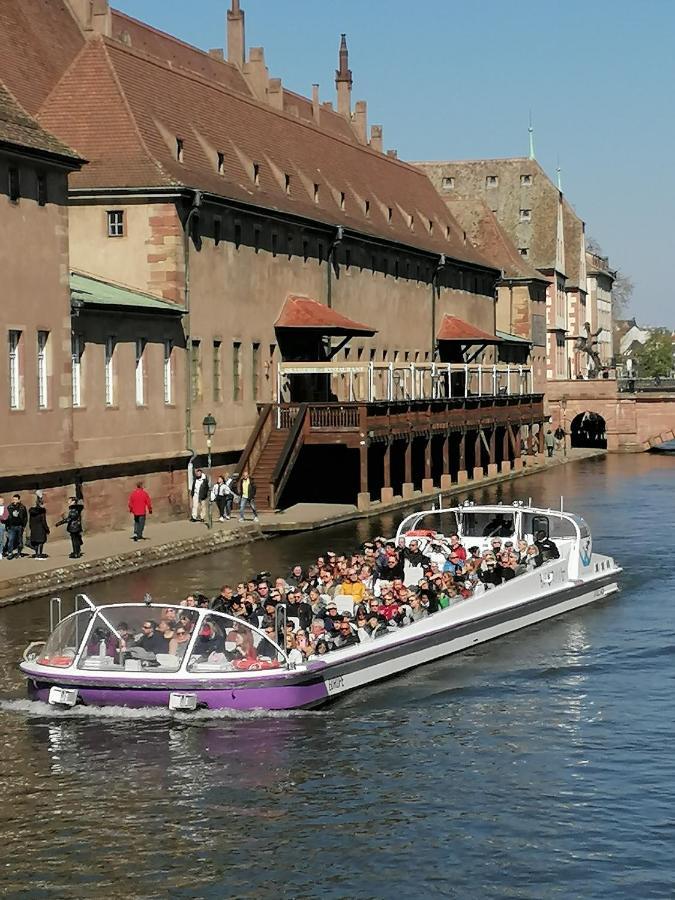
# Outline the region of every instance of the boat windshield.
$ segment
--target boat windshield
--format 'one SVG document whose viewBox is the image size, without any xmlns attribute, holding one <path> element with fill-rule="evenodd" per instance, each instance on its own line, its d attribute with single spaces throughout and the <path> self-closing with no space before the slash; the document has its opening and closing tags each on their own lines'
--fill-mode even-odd
<svg viewBox="0 0 675 900">
<path fill-rule="evenodd" d="M 274 625 L 264 630 L 255 629 L 242 621 L 224 614 L 213 614 L 203 619 L 188 661 L 188 672 L 209 672 L 259 670 L 278 668 L 286 664 L 285 654 L 280 650 Z"/>
<path fill-rule="evenodd" d="M 457 518 L 454 511 L 447 510 L 443 511 L 430 511 L 423 514 L 414 521 L 414 531 L 432 531 L 437 534 L 441 534 L 447 536 L 457 533 Z"/>
<path fill-rule="evenodd" d="M 64 668 L 71 666 L 75 660 L 78 650 L 94 614 L 93 610 L 87 608 L 66 617 L 59 623 L 49 637 L 37 662 L 42 665 Z"/>
<path fill-rule="evenodd" d="M 463 538 L 484 538 L 488 537 L 513 538 L 515 531 L 515 514 L 506 509 L 502 511 L 481 512 L 468 510 L 461 510 L 461 532 Z"/>
</svg>

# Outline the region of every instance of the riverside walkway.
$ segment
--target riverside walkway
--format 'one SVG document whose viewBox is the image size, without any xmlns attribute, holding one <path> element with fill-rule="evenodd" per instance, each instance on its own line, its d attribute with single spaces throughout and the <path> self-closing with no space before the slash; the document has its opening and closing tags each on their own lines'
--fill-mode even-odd
<svg viewBox="0 0 675 900">
<path fill-rule="evenodd" d="M 145 538 L 136 544 L 131 537 L 131 520 L 127 529 L 103 533 L 85 534 L 84 555 L 82 559 L 70 559 L 71 545 L 69 539 L 61 537 L 62 532 L 53 528 L 51 538 L 45 548 L 49 559 L 36 560 L 29 556 L 0 562 L 0 607 L 58 591 L 69 590 L 136 571 L 218 551 L 227 547 L 284 533 L 306 531 L 406 508 L 439 497 L 438 488 L 431 493 L 416 492 L 409 498 L 395 497 L 391 504 L 374 503 L 367 512 L 359 511 L 354 504 L 302 503 L 280 512 L 261 513 L 259 524 L 248 520 L 241 524 L 236 517 L 222 523 L 216 520 L 210 530 L 203 524 L 180 520 L 157 522 L 148 516 Z M 522 471 L 499 475 L 452 486 L 443 496 L 463 495 L 493 484 L 589 457 L 604 456 L 606 451 L 573 449 L 564 456 L 560 454 L 527 465 Z M 56 517 L 49 515 L 50 523 Z"/>
</svg>

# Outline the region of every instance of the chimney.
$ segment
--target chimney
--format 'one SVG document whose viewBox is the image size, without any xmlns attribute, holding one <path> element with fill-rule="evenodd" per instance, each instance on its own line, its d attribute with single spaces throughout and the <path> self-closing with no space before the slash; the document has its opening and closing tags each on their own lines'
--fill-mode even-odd
<svg viewBox="0 0 675 900">
<path fill-rule="evenodd" d="M 319 88 L 319 84 L 312 84 L 312 112 L 314 121 L 317 125 L 320 124 L 320 111 Z"/>
<path fill-rule="evenodd" d="M 94 33 L 110 37 L 112 36 L 112 18 L 108 0 L 93 0 L 92 13 L 92 25 Z"/>
<path fill-rule="evenodd" d="M 283 110 L 284 106 L 284 98 L 281 78 L 269 78 L 268 93 L 268 103 L 274 108 L 278 110 Z"/>
<path fill-rule="evenodd" d="M 88 32 L 92 32 L 93 0 L 68 0 L 69 5 L 72 13 L 83 30 Z"/>
<path fill-rule="evenodd" d="M 209 49 L 208 54 L 211 57 L 220 60 L 224 60 L 224 50 L 221 48 L 216 48 L 212 49 Z"/>
<path fill-rule="evenodd" d="M 380 153 L 383 153 L 383 133 L 381 125 L 374 125 L 371 127 L 370 138 L 370 145 L 372 149 Z"/>
<path fill-rule="evenodd" d="M 269 82 L 268 70 L 265 64 L 264 51 L 263 47 L 251 47 L 249 54 L 249 60 L 245 65 L 243 70 L 249 84 L 256 98 L 267 103 L 268 98 Z"/>
<path fill-rule="evenodd" d="M 352 73 L 349 67 L 348 52 L 346 40 L 346 35 L 342 33 L 339 54 L 339 67 L 336 71 L 337 105 L 338 113 L 351 120 L 351 104 L 352 78 Z"/>
<path fill-rule="evenodd" d="M 398 154 L 397 150 L 393 149 L 390 149 L 386 151 L 386 155 L 391 158 L 396 159 L 398 158 Z"/>
<path fill-rule="evenodd" d="M 227 13 L 227 60 L 243 70 L 245 59 L 245 14 L 240 8 L 239 0 L 232 0 L 232 7 Z"/>
<path fill-rule="evenodd" d="M 355 106 L 355 110 L 353 118 L 353 124 L 356 135 L 359 142 L 365 145 L 368 143 L 367 118 L 367 105 L 366 101 L 361 100 L 356 102 Z"/>
</svg>

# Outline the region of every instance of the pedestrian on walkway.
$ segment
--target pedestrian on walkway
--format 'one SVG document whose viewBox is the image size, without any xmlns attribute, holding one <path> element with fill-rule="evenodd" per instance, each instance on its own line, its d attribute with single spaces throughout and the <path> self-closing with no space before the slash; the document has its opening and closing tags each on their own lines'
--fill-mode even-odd
<svg viewBox="0 0 675 900">
<path fill-rule="evenodd" d="M 250 506 L 254 517 L 254 521 L 258 522 L 259 520 L 254 501 L 257 489 L 255 482 L 250 476 L 246 469 L 243 473 L 240 488 L 240 503 L 239 520 L 243 522 L 246 505 Z"/>
<path fill-rule="evenodd" d="M 217 502 L 220 515 L 220 521 L 230 520 L 231 516 L 234 500 L 238 498 L 237 487 L 237 483 L 238 473 L 235 472 L 225 478 L 220 475 Z"/>
<path fill-rule="evenodd" d="M 554 433 L 555 443 L 555 448 L 558 450 L 563 449 L 564 451 L 565 447 L 566 431 L 560 424 L 556 429 Z"/>
<path fill-rule="evenodd" d="M 547 452 L 548 457 L 552 459 L 555 445 L 555 438 L 551 430 L 548 429 L 544 437 L 544 441 Z"/>
<path fill-rule="evenodd" d="M 44 553 L 44 546 L 48 539 L 50 533 L 50 529 L 47 522 L 47 513 L 42 496 L 36 496 L 35 505 L 28 510 L 29 536 L 29 540 L 34 552 L 33 559 L 47 559 L 48 555 Z"/>
<path fill-rule="evenodd" d="M 8 516 L 7 510 L 3 498 L 0 498 L 0 559 L 3 559 L 5 555 L 6 529 L 6 524 Z"/>
<path fill-rule="evenodd" d="M 191 522 L 204 522 L 206 519 L 206 508 L 209 495 L 209 485 L 208 478 L 201 468 L 196 468 L 190 492 L 191 496 Z"/>
<path fill-rule="evenodd" d="M 80 558 L 82 554 L 83 539 L 82 534 L 83 529 L 82 524 L 82 512 L 85 505 L 75 495 L 69 499 L 69 505 L 68 509 L 62 518 L 55 525 L 60 526 L 66 523 L 66 529 L 71 539 L 72 551 L 68 558 Z"/>
<path fill-rule="evenodd" d="M 142 481 L 138 481 L 136 487 L 129 496 L 128 503 L 128 508 L 134 519 L 134 526 L 132 538 L 135 541 L 142 540 L 147 514 L 152 514 L 152 502 L 150 496 L 144 488 Z"/>
<path fill-rule="evenodd" d="M 7 520 L 6 524 L 7 536 L 7 559 L 20 558 L 23 545 L 23 534 L 28 520 L 28 516 L 26 508 L 21 501 L 19 493 L 12 496 L 12 501 L 7 508 Z"/>
</svg>

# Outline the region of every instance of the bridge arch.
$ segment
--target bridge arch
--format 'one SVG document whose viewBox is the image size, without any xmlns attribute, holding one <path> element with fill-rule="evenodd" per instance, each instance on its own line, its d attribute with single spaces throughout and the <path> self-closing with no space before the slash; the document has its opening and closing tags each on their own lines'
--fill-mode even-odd
<svg viewBox="0 0 675 900">
<path fill-rule="evenodd" d="M 571 447 L 577 447 L 603 449 L 607 449 L 607 424 L 605 418 L 597 412 L 587 410 L 577 414 L 572 420 L 570 429 Z"/>
</svg>

